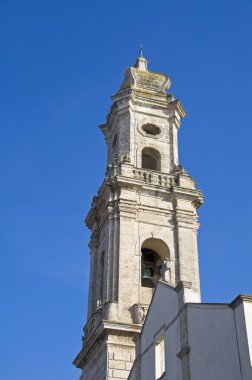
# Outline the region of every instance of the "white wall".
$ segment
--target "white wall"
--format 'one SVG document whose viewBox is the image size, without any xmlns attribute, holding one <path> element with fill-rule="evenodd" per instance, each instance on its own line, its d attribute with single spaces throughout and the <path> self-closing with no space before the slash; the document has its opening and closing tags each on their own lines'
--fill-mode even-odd
<svg viewBox="0 0 252 380">
<path fill-rule="evenodd" d="M 155 344 L 163 335 L 165 342 L 165 365 L 168 370 L 168 374 L 163 379 L 178 380 L 178 363 L 179 359 L 175 356 L 179 351 L 179 326 L 178 320 L 176 317 L 178 313 L 178 300 L 177 293 L 171 288 L 165 284 L 159 282 L 155 291 L 155 295 L 152 300 L 149 313 L 144 325 L 140 341 L 138 348 L 140 352 L 141 358 L 140 363 L 136 363 L 135 366 L 140 365 L 140 372 L 138 376 L 136 368 L 131 372 L 130 380 L 155 380 Z"/>
<path fill-rule="evenodd" d="M 171 287 L 159 282 L 156 289 L 142 332 L 137 344 L 138 358 L 129 380 L 155 380 L 155 343 L 163 336 L 165 340 L 165 367 L 166 373 L 162 380 L 184 380 L 182 373 L 182 360 L 176 356 L 184 347 L 186 340 L 189 348 L 189 364 L 190 380 L 252 380 L 251 358 L 252 338 L 252 306 L 251 297 L 247 297 L 249 301 L 241 300 L 243 296 L 238 298 L 239 302 L 229 304 L 209 304 L 191 303 L 185 304 L 187 326 L 181 326 L 181 312 L 184 306 L 179 301 L 179 294 Z M 187 330 L 187 340 L 184 334 Z M 138 364 L 140 368 L 140 373 L 138 373 Z"/>
<path fill-rule="evenodd" d="M 252 303 L 250 302 L 245 302 L 243 303 L 244 309 L 245 322 L 246 328 L 247 336 L 249 352 L 250 359 L 250 363 L 252 366 Z"/>
<path fill-rule="evenodd" d="M 192 380 L 225 380 L 240 380 L 239 358 L 236 338 L 233 311 L 228 305 L 195 305 L 189 304 L 187 307 L 188 311 L 187 315 L 188 327 L 188 341 L 190 348 L 189 360 L 191 376 Z"/>
<path fill-rule="evenodd" d="M 235 318 L 237 335 L 237 339 L 239 350 L 239 355 L 241 366 L 242 380 L 248 380 L 252 379 L 252 375 L 251 358 L 249 349 L 251 346 L 251 337 L 252 319 L 251 315 L 252 303 L 243 302 L 239 302 L 237 306 L 234 309 L 234 314 Z"/>
</svg>

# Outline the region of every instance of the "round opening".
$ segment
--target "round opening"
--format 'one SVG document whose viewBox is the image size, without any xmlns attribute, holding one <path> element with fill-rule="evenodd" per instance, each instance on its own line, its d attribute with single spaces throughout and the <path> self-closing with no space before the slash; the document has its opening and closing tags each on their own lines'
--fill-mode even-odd
<svg viewBox="0 0 252 380">
<path fill-rule="evenodd" d="M 142 129 L 145 133 L 146 131 L 146 134 L 155 136 L 156 135 L 160 134 L 161 130 L 160 128 L 153 124 L 146 124 L 142 126 Z"/>
</svg>

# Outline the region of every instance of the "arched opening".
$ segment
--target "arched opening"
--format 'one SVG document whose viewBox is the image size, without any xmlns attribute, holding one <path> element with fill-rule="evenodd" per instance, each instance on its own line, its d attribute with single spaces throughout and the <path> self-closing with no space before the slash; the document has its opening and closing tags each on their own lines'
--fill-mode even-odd
<svg viewBox="0 0 252 380">
<path fill-rule="evenodd" d="M 164 262 L 170 257 L 169 248 L 161 239 L 149 238 L 144 241 L 142 245 L 141 252 L 141 286 L 149 288 L 154 288 L 157 282 L 162 276 L 162 272 L 164 269 Z"/>
<path fill-rule="evenodd" d="M 162 265 L 162 263 L 158 254 L 154 250 L 146 248 L 142 248 L 141 252 L 142 254 L 141 266 L 142 268 L 141 284 L 143 287 L 154 288 L 156 284 L 156 283 L 160 277 L 160 273 Z"/>
<path fill-rule="evenodd" d="M 147 147 L 142 150 L 142 168 L 151 170 L 160 171 L 161 171 L 161 156 L 159 151 L 155 149 Z"/>
</svg>

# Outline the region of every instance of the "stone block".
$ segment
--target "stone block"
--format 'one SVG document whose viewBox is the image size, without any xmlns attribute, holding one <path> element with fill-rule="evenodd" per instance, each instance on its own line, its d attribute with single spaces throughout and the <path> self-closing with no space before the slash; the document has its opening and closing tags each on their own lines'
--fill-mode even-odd
<svg viewBox="0 0 252 380">
<path fill-rule="evenodd" d="M 123 351 L 114 352 L 114 360 L 128 361 L 128 362 L 130 361 L 130 357 L 131 357 L 130 353 L 126 352 L 122 350 Z"/>
<path fill-rule="evenodd" d="M 114 369 L 120 369 L 124 370 L 125 368 L 125 361 L 117 360 L 109 360 L 109 368 Z"/>
<path fill-rule="evenodd" d="M 109 350 L 108 356 L 109 360 L 113 360 L 114 358 L 114 353 L 110 351 Z"/>
<path fill-rule="evenodd" d="M 117 370 L 113 370 L 113 378 L 122 379 L 127 379 L 129 375 L 129 371 Z"/>
<path fill-rule="evenodd" d="M 131 362 L 126 362 L 125 365 L 126 370 L 130 371 L 132 367 L 133 363 Z"/>
</svg>

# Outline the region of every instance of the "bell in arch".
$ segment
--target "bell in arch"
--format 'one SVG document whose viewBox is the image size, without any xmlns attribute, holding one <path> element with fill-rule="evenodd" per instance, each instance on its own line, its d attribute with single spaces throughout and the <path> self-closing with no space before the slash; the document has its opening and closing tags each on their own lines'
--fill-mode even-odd
<svg viewBox="0 0 252 380">
<path fill-rule="evenodd" d="M 152 270 L 149 268 L 144 268 L 143 273 L 143 279 L 152 279 Z"/>
</svg>

